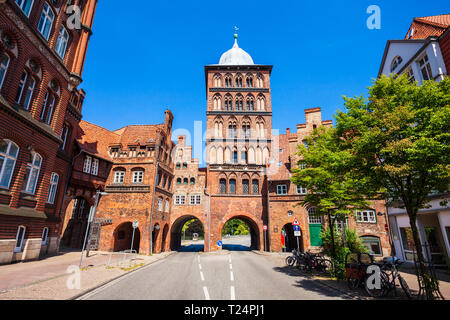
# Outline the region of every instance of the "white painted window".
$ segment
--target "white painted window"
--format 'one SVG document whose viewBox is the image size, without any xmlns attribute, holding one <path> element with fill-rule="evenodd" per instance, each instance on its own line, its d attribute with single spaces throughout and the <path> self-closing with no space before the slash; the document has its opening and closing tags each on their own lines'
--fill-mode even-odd
<svg viewBox="0 0 450 320">
<path fill-rule="evenodd" d="M 44 5 L 39 22 L 38 27 L 38 31 L 43 35 L 46 40 L 48 40 L 50 35 L 55 15 L 48 4 L 49 3 L 44 3 Z"/>
<path fill-rule="evenodd" d="M 428 58 L 429 57 L 425 54 L 422 58 L 417 61 L 419 62 L 417 62 L 421 72 L 423 81 L 424 80 L 433 80 L 433 77 L 430 64 Z"/>
<path fill-rule="evenodd" d="M 376 212 L 373 210 L 366 210 L 364 211 L 356 211 L 355 216 L 356 214 L 356 222 L 367 223 L 375 223 L 377 222 L 376 217 Z"/>
<path fill-rule="evenodd" d="M 55 173 L 52 173 L 50 184 L 50 186 L 48 196 L 47 203 L 54 204 L 56 194 L 59 180 L 59 175 Z"/>
<path fill-rule="evenodd" d="M 0 143 L 0 187 L 3 187 L 9 189 L 10 183 L 14 170 L 17 158 L 19 151 L 19 147 L 14 143 L 10 141 L 6 140 L 1 140 Z"/>
<path fill-rule="evenodd" d="M 287 193 L 287 185 L 283 184 L 284 185 L 277 185 L 277 195 L 286 195 Z"/>
<path fill-rule="evenodd" d="M 90 173 L 91 169 L 92 157 L 90 156 L 86 156 L 85 159 L 83 168 L 83 172 L 88 173 Z"/>
<path fill-rule="evenodd" d="M 25 15 L 29 17 L 30 12 L 33 5 L 34 0 L 15 0 L 16 4 L 20 7 L 25 14 Z"/>
<path fill-rule="evenodd" d="M 200 205 L 201 203 L 201 195 L 190 195 L 190 205 Z"/>
<path fill-rule="evenodd" d="M 16 102 L 19 103 L 20 103 L 27 79 L 28 79 L 28 74 L 27 72 L 23 72 L 19 83 L 19 89 L 16 96 Z"/>
<path fill-rule="evenodd" d="M 33 153 L 32 152 L 30 161 L 27 166 L 26 169 L 23 186 L 23 191 L 27 192 L 28 193 L 34 194 L 36 190 L 36 187 L 39 176 L 41 166 L 42 162 L 42 158 L 39 154 L 35 153 Z"/>
<path fill-rule="evenodd" d="M 42 237 L 42 245 L 46 245 L 47 244 L 48 236 L 49 229 L 46 227 L 43 228 Z"/>
<path fill-rule="evenodd" d="M 414 83 L 416 81 L 415 78 L 414 73 L 411 67 L 406 71 L 406 72 L 411 82 Z"/>
<path fill-rule="evenodd" d="M 169 201 L 170 200 L 166 199 L 165 204 L 165 208 L 164 212 L 168 213 L 169 211 Z"/>
<path fill-rule="evenodd" d="M 69 35 L 66 29 L 62 26 L 61 25 L 60 31 L 57 42 L 55 50 L 60 57 L 64 59 L 65 54 L 66 52 L 67 46 L 69 39 Z"/>
<path fill-rule="evenodd" d="M 78 199 L 74 199 L 73 202 L 72 208 L 71 217 L 70 219 L 74 219 L 75 218 L 76 210 L 78 202 Z"/>
<path fill-rule="evenodd" d="M 17 232 L 16 237 L 16 241 L 15 245 L 14 252 L 22 252 L 23 248 L 25 231 L 26 231 L 26 227 L 24 226 L 19 226 Z"/>
<path fill-rule="evenodd" d="M 114 183 L 124 183 L 124 181 L 125 171 L 116 171 L 114 177 Z"/>
<path fill-rule="evenodd" d="M 315 207 L 313 207 L 308 209 L 308 214 L 309 224 L 322 224 L 322 218 L 321 216 L 317 214 L 317 211 Z"/>
<path fill-rule="evenodd" d="M 94 175 L 98 175 L 99 161 L 98 159 L 93 159 L 92 163 L 91 174 Z"/>
<path fill-rule="evenodd" d="M 184 195 L 175 195 L 175 205 L 185 205 L 186 196 Z"/>
<path fill-rule="evenodd" d="M 301 186 L 296 186 L 296 190 L 297 194 L 302 195 L 306 195 L 307 193 L 307 189 Z"/>
<path fill-rule="evenodd" d="M 61 147 L 62 150 L 65 150 L 67 139 L 69 132 L 69 127 L 65 124 L 64 124 L 62 129 L 61 138 L 63 141 L 63 143 Z"/>
<path fill-rule="evenodd" d="M 163 211 L 163 199 L 164 198 L 160 197 L 158 199 L 158 211 L 161 212 Z"/>
<path fill-rule="evenodd" d="M 0 90 L 2 86 L 8 69 L 10 59 L 9 56 L 3 53 L 3 54 L 0 55 Z"/>
<path fill-rule="evenodd" d="M 135 183 L 143 183 L 144 171 L 133 171 L 133 175 L 132 182 Z"/>
<path fill-rule="evenodd" d="M 33 77 L 30 77 L 26 91 L 24 100 L 23 107 L 27 110 L 29 109 L 31 100 L 33 96 L 33 93 L 35 88 L 36 82 Z"/>
</svg>

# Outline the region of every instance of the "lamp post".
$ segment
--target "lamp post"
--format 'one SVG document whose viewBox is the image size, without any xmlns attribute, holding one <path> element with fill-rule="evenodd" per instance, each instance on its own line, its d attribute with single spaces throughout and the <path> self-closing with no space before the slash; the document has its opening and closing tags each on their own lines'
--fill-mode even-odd
<svg viewBox="0 0 450 320">
<path fill-rule="evenodd" d="M 98 205 L 99 199 L 101 195 L 106 196 L 110 195 L 109 194 L 105 192 L 101 192 L 100 190 L 97 190 L 95 197 L 95 203 L 93 208 L 92 206 L 89 214 L 88 221 L 88 222 L 86 230 L 81 253 L 79 266 L 81 269 L 82 260 L 84 251 L 86 246 L 86 242 L 90 233 L 90 223 L 94 221 L 97 207 Z M 86 253 L 86 257 L 88 257 L 88 255 L 89 249 Z"/>
<path fill-rule="evenodd" d="M 155 172 L 155 176 L 153 190 L 150 219 L 150 255 L 154 254 L 153 253 L 153 216 L 155 201 L 155 197 L 156 187 L 159 182 L 158 179 L 159 162 L 160 156 L 159 154 L 160 150 L 160 145 L 156 143 L 155 149 L 156 161 Z"/>
</svg>

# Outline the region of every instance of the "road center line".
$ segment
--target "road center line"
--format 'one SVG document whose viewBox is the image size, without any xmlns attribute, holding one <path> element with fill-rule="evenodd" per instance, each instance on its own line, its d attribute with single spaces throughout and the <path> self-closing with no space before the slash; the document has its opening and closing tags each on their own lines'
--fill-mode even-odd
<svg viewBox="0 0 450 320">
<path fill-rule="evenodd" d="M 200 263 L 199 264 L 199 269 L 202 270 L 202 267 Z"/>
<path fill-rule="evenodd" d="M 230 267 L 230 270 L 232 270 L 232 264 L 230 262 L 230 266 L 229 264 Z"/>
<path fill-rule="evenodd" d="M 235 293 L 235 287 L 233 286 L 231 286 L 231 300 L 236 300 Z"/>
<path fill-rule="evenodd" d="M 208 292 L 207 287 L 203 287 L 204 295 L 205 293 L 205 298 L 206 300 L 210 300 L 210 297 Z"/>
<path fill-rule="evenodd" d="M 205 281 L 205 279 L 202 271 L 200 271 L 201 280 L 204 281 Z"/>
<path fill-rule="evenodd" d="M 230 280 L 233 281 L 234 281 L 234 275 L 232 270 L 230 273 Z"/>
</svg>

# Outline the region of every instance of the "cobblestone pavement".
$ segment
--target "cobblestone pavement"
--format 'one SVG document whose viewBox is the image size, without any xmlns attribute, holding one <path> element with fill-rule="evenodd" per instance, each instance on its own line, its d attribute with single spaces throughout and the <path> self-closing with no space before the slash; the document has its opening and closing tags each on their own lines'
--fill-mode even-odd
<svg viewBox="0 0 450 320">
<path fill-rule="evenodd" d="M 80 272 L 80 285 L 79 289 L 69 289 L 67 284 L 69 279 L 73 284 L 73 274 L 67 272 L 69 266 L 79 266 L 80 252 L 69 252 L 42 260 L 8 265 L 0 266 L 0 300 L 11 300 L 18 299 L 25 300 L 29 299 L 50 300 L 58 300 L 69 299 L 92 289 L 104 283 L 144 266 L 168 256 L 171 252 L 159 254 L 155 254 L 152 256 L 138 255 L 134 265 L 123 264 L 119 265 L 120 258 L 116 254 L 111 260 L 111 266 L 107 267 L 110 254 L 106 252 L 92 252 L 90 257 L 87 258 L 83 257 L 83 261 L 82 268 Z"/>
</svg>

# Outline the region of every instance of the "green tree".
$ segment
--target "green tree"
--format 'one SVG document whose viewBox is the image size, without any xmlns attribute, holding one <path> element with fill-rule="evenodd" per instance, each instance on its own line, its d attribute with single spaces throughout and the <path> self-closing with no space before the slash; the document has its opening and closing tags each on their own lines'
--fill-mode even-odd
<svg viewBox="0 0 450 320">
<path fill-rule="evenodd" d="M 438 286 L 437 280 L 433 279 L 425 266 L 423 252 L 416 223 L 419 209 L 427 207 L 429 194 L 436 191 L 448 193 L 450 178 L 450 81 L 448 77 L 439 83 L 426 80 L 422 86 L 410 82 L 406 76 L 396 77 L 381 76 L 369 89 L 369 96 L 367 100 L 363 97 L 345 98 L 346 112 L 338 112 L 336 119 L 336 130 L 343 151 L 352 154 L 353 173 L 363 180 L 367 179 L 369 183 L 364 186 L 369 191 L 380 191 L 386 200 L 399 201 L 408 213 L 419 264 L 419 276 L 425 287 L 427 299 L 433 299 L 433 292 Z"/>
<path fill-rule="evenodd" d="M 228 234 L 233 235 L 245 235 L 249 234 L 249 230 L 250 231 L 248 226 L 245 222 L 240 219 L 232 219 L 228 221 L 227 221 L 224 226 L 222 230 L 222 234 L 223 236 Z"/>
<path fill-rule="evenodd" d="M 355 175 L 352 169 L 354 162 L 354 156 L 349 150 L 345 150 L 342 146 L 342 142 L 337 135 L 336 129 L 324 127 L 320 127 L 316 129 L 306 138 L 307 144 L 298 146 L 298 155 L 302 158 L 299 162 L 299 167 L 292 170 L 292 174 L 291 181 L 298 186 L 306 187 L 308 192 L 300 204 L 304 206 L 308 205 L 316 208 L 316 214 L 323 216 L 327 216 L 330 226 L 337 222 L 344 221 L 349 215 L 353 214 L 355 208 L 364 209 L 369 207 L 368 199 L 378 194 L 371 189 L 366 190 L 365 186 L 370 183 L 367 178 Z M 331 228 L 331 258 L 338 259 L 335 247 L 335 241 L 334 228 Z"/>
</svg>

